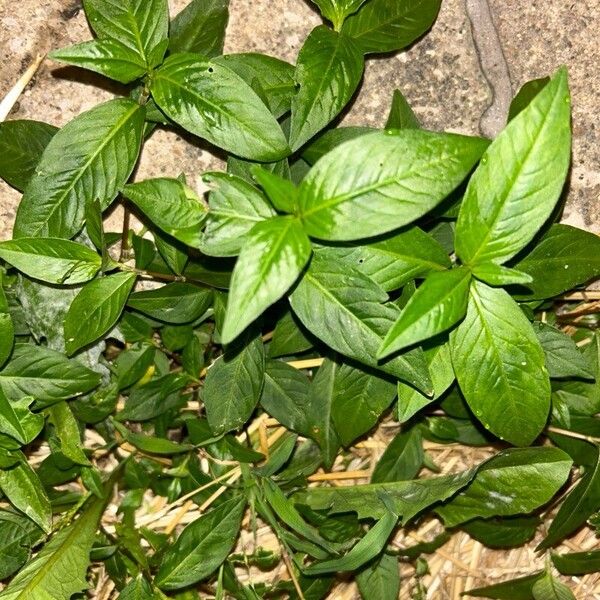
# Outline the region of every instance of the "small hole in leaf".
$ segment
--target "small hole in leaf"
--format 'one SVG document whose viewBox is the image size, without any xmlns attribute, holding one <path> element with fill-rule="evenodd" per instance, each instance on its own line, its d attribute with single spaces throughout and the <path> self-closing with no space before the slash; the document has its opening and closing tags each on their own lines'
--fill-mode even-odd
<svg viewBox="0 0 600 600">
<path fill-rule="evenodd" d="M 214 69 L 213 67 L 209 67 L 208 70 L 209 73 L 214 73 Z"/>
</svg>

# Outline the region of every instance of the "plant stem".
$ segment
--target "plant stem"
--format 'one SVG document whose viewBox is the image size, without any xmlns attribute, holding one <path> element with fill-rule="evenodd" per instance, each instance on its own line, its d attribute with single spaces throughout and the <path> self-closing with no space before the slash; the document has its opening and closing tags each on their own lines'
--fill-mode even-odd
<svg viewBox="0 0 600 600">
<path fill-rule="evenodd" d="M 124 207 L 123 221 L 121 241 L 120 258 L 121 263 L 130 259 L 129 235 L 130 221 L 130 211 L 125 205 Z"/>
</svg>

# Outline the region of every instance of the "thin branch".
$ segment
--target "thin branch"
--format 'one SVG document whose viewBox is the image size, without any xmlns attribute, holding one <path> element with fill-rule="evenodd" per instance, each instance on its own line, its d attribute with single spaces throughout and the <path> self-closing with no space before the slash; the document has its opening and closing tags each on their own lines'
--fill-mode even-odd
<svg viewBox="0 0 600 600">
<path fill-rule="evenodd" d="M 21 76 L 14 86 L 9 91 L 0 103 L 0 122 L 3 122 L 12 110 L 18 99 L 33 77 L 42 63 L 46 55 L 38 55 L 32 63 Z"/>
</svg>

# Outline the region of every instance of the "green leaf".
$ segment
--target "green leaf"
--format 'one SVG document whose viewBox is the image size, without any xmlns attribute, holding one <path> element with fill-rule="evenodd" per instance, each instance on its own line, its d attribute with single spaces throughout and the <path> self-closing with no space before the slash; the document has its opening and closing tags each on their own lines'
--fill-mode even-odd
<svg viewBox="0 0 600 600">
<path fill-rule="evenodd" d="M 429 275 L 408 302 L 386 335 L 377 353 L 379 359 L 434 336 L 447 330 L 452 327 L 464 317 L 467 309 L 471 271 L 463 266 L 449 270 L 433 273 Z"/>
<path fill-rule="evenodd" d="M 213 172 L 205 174 L 202 179 L 212 187 L 209 197 L 209 210 L 204 232 L 202 251 L 212 256 L 235 256 L 239 253 L 249 231 L 258 223 L 277 215 L 275 211 L 261 192 L 241 178 L 230 174 Z"/>
<path fill-rule="evenodd" d="M 11 120 L 0 123 L 0 177 L 13 187 L 22 192 L 33 175 L 45 148 L 59 129 L 43 122 L 28 120 Z"/>
<path fill-rule="evenodd" d="M 194 52 L 209 57 L 213 57 L 222 54 L 226 28 L 229 16 L 228 11 L 229 0 L 192 0 L 184 9 L 173 18 L 170 25 L 169 40 L 169 49 L 170 53 L 179 52 Z"/>
<path fill-rule="evenodd" d="M 32 520 L 18 514 L 3 510 L 0 514 L 0 580 L 5 579 L 22 567 L 28 560 L 32 552 L 32 547 L 43 539 L 43 532 Z"/>
<path fill-rule="evenodd" d="M 227 348 L 225 354 L 217 359 L 208 371 L 206 377 L 202 397 L 205 407 L 207 416 L 212 432 L 217 435 L 236 429 L 245 423 L 251 415 L 259 401 L 264 381 L 265 363 L 264 347 L 260 337 L 240 340 L 239 344 L 234 347 Z"/>
<path fill-rule="evenodd" d="M 464 595 L 476 597 L 481 597 L 499 600 L 535 600 L 533 593 L 533 588 L 536 582 L 545 576 L 545 572 L 541 571 L 531 575 L 506 581 L 496 584 L 466 591 Z"/>
<path fill-rule="evenodd" d="M 156 348 L 153 345 L 145 343 L 139 343 L 120 353 L 113 363 L 115 367 L 119 389 L 124 389 L 129 387 L 139 381 L 146 373 L 153 363 L 156 352 Z"/>
<path fill-rule="evenodd" d="M 564 575 L 582 575 L 590 573 L 595 573 L 600 571 L 600 550 L 563 554 L 551 554 L 552 561 L 557 570 Z"/>
<path fill-rule="evenodd" d="M 562 190 L 570 160 L 570 101 L 566 70 L 562 68 L 535 98 L 499 135 L 484 154 L 480 165 L 470 180 L 462 202 L 456 229 L 456 251 L 462 262 L 472 265 L 488 262 L 502 263 L 514 256 L 531 240 L 551 214 Z"/>
<path fill-rule="evenodd" d="M 55 433 L 59 440 L 61 453 L 70 460 L 77 464 L 88 466 L 91 464 L 83 451 L 81 437 L 78 424 L 72 412 L 70 407 L 66 401 L 62 401 L 54 404 L 48 409 L 49 420 L 54 426 Z"/>
<path fill-rule="evenodd" d="M 268 349 L 268 355 L 273 358 L 298 354 L 306 351 L 313 347 L 313 342 L 307 336 L 305 332 L 291 311 L 287 311 L 277 322 L 274 330 L 272 339 Z"/>
<path fill-rule="evenodd" d="M 481 466 L 472 482 L 448 502 L 436 508 L 435 512 L 442 518 L 446 527 L 452 527 L 478 517 L 509 516 L 519 514 L 527 514 L 546 503 L 559 491 L 569 476 L 572 462 L 567 454 L 559 449 L 551 447 L 538 447 L 534 448 L 512 449 L 502 451 Z"/>
<path fill-rule="evenodd" d="M 302 219 L 308 234 L 321 239 L 342 241 L 370 237 L 397 229 L 414 221 L 431 210 L 459 185 L 473 167 L 489 142 L 484 139 L 406 129 L 373 132 L 342 144 L 330 152 L 313 167 L 300 185 L 298 199 Z"/>
<path fill-rule="evenodd" d="M 16 401 L 9 401 L 0 387 L 0 433 L 10 436 L 23 445 L 31 443 L 38 435 L 41 431 L 44 423 L 44 416 L 32 413 L 28 408 L 34 400 L 32 397 L 26 397 Z"/>
<path fill-rule="evenodd" d="M 461 529 L 469 534 L 469 536 L 492 548 L 507 548 L 521 546 L 532 540 L 542 521 L 536 516 L 526 517 L 519 517 L 488 519 L 476 519 L 468 522 L 462 525 Z"/>
<path fill-rule="evenodd" d="M 333 24 L 336 31 L 338 31 L 347 17 L 357 11 L 366 0 L 312 0 L 319 8 L 321 14 Z"/>
<path fill-rule="evenodd" d="M 144 107 L 128 99 L 114 99 L 99 105 L 73 119 L 52 138 L 45 150 L 18 208 L 14 232 L 14 237 L 51 237 L 70 238 L 80 230 L 83 224 L 86 203 L 99 200 L 103 208 L 107 208 L 130 175 L 137 160 L 141 144 L 145 111 Z"/>
<path fill-rule="evenodd" d="M 417 349 L 380 364 L 374 358 L 384 335 L 398 316 L 399 310 L 392 304 L 381 304 L 388 296 L 372 280 L 345 264 L 330 260 L 315 252 L 308 270 L 290 296 L 291 306 L 301 321 L 309 330 L 333 349 L 351 358 L 395 376 L 417 387 L 427 393 L 431 393 L 431 382 L 421 350 Z"/>
<path fill-rule="evenodd" d="M 81 244 L 67 240 L 56 238 L 21 238 L 14 240 L 0 242 L 0 257 L 20 271 L 33 278 L 50 283 L 65 285 L 82 283 L 91 280 L 101 267 L 102 260 L 97 252 Z"/>
<path fill-rule="evenodd" d="M 125 84 L 129 83 L 143 76 L 147 69 L 142 57 L 135 51 L 115 39 L 105 39 L 94 41 L 88 41 L 51 52 L 48 57 L 61 62 L 85 68 L 98 73 Z"/>
<path fill-rule="evenodd" d="M 4 365 L 10 356 L 14 345 L 14 324 L 11 315 L 7 312 L 2 312 L 0 307 L 0 368 Z M 0 295 L 2 294 L 1 287 L 0 289 Z"/>
<path fill-rule="evenodd" d="M 550 79 L 549 77 L 543 77 L 543 78 L 531 80 L 524 84 L 513 99 L 510 105 L 508 117 L 508 122 L 513 119 L 528 106 L 531 102 L 545 86 L 549 83 Z"/>
<path fill-rule="evenodd" d="M 474 276 L 480 280 L 492 286 L 500 286 L 520 284 L 529 284 L 533 279 L 530 275 L 515 269 L 509 268 L 489 262 L 486 262 L 475 266 L 472 270 Z"/>
<path fill-rule="evenodd" d="M 529 445 L 539 434 L 546 423 L 550 406 L 550 387 L 543 350 L 530 324 L 522 311 L 503 289 L 491 288 L 475 280 L 471 286 L 467 316 L 450 337 L 453 366 L 462 392 L 468 404 L 482 424 L 498 437 L 516 445 Z"/>
<path fill-rule="evenodd" d="M 136 279 L 135 273 L 122 272 L 99 278 L 85 285 L 73 300 L 66 315 L 64 325 L 64 335 L 67 355 L 71 355 L 99 339 L 113 328 L 122 312 Z"/>
<path fill-rule="evenodd" d="M 600 276 L 600 239 L 596 234 L 563 224 L 554 224 L 549 229 L 539 240 L 533 250 L 514 266 L 519 270 L 529 275 L 534 279 L 526 285 L 531 291 L 519 294 L 517 298 L 526 300 L 550 298 L 599 276 Z"/>
<path fill-rule="evenodd" d="M 358 13 L 348 18 L 342 27 L 342 31 L 353 38 L 364 53 L 373 53 L 390 52 L 402 49 L 410 44 L 428 30 L 435 20 L 441 4 L 441 0 L 405 0 L 401 2 L 390 2 L 386 0 L 370 0 Z"/>
<path fill-rule="evenodd" d="M 379 241 L 357 246 L 342 246 L 327 248 L 325 252 L 339 260 L 343 260 L 373 280 L 383 289 L 388 292 L 398 289 L 410 280 L 421 277 L 435 271 L 442 271 L 450 267 L 451 263 L 447 253 L 435 239 L 416 226 L 402 232 L 385 238 Z"/>
<path fill-rule="evenodd" d="M 86 573 L 90 561 L 89 556 L 95 539 L 95 535 L 106 501 L 106 497 L 100 498 L 95 497 L 86 504 L 82 513 L 76 521 L 57 532 L 12 580 L 0 594 L 1 600 L 25 600 L 41 598 L 45 600 L 69 600 L 73 594 L 83 591 L 87 586 Z M 110 479 L 106 487 L 107 491 L 113 486 Z"/>
<path fill-rule="evenodd" d="M 155 101 L 166 115 L 185 129 L 234 154 L 249 159 L 268 162 L 279 160 L 289 153 L 286 139 L 277 121 L 250 86 L 240 77 L 219 62 L 210 60 L 200 55 L 183 53 L 171 55 L 153 75 L 150 88 Z"/>
<path fill-rule="evenodd" d="M 169 456 L 189 452 L 194 449 L 194 445 L 179 442 L 175 442 L 162 437 L 157 437 L 131 432 L 125 427 L 117 421 L 112 421 L 113 425 L 125 440 L 143 452 L 151 454 L 161 455 L 165 455 Z"/>
<path fill-rule="evenodd" d="M 356 582 L 363 600 L 398 600 L 400 591 L 400 572 L 398 558 L 395 556 L 383 553 L 380 558 L 369 564 L 356 574 Z"/>
<path fill-rule="evenodd" d="M 409 480 L 414 478 L 421 469 L 424 459 L 424 453 L 422 445 L 422 438 L 418 428 L 413 428 L 409 430 L 398 433 L 386 448 L 383 454 L 377 463 L 371 477 L 371 483 L 383 483 Z"/>
<path fill-rule="evenodd" d="M 420 123 L 404 96 L 399 90 L 395 90 L 393 94 L 391 107 L 385 127 L 387 129 L 420 129 L 421 127 Z"/>
<path fill-rule="evenodd" d="M 275 208 L 279 211 L 286 213 L 294 213 L 297 208 L 297 188 L 293 182 L 275 173 L 270 172 L 262 167 L 256 165 L 250 168 L 254 178 L 262 188 Z"/>
<path fill-rule="evenodd" d="M 10 361 L 0 372 L 0 387 L 8 398 L 21 398 L 25 396 L 31 396 L 35 398 L 37 407 L 44 407 L 57 401 L 71 398 L 89 391 L 96 387 L 100 382 L 100 375 L 77 362 L 68 360 L 63 354 L 47 348 L 28 344 L 16 347 Z"/>
<path fill-rule="evenodd" d="M 151 317 L 170 324 L 179 324 L 190 323 L 203 315 L 211 307 L 213 298 L 212 290 L 187 283 L 174 282 L 155 289 L 132 293 L 126 305 L 133 309 Z"/>
<path fill-rule="evenodd" d="M 295 80 L 299 86 L 297 94 L 292 98 L 292 111 L 290 131 L 290 144 L 293 150 L 297 150 L 334 119 L 351 99 L 362 77 L 364 66 L 364 60 L 360 51 L 350 38 L 321 25 L 314 29 L 306 39 L 298 56 L 295 74 Z"/>
<path fill-rule="evenodd" d="M 120 600 L 156 600 L 157 595 L 148 581 L 140 574 L 136 578 L 131 580 L 121 591 L 119 595 Z"/>
<path fill-rule="evenodd" d="M 228 344 L 235 338 L 271 305 L 282 297 L 296 280 L 309 259 L 311 252 L 311 244 L 300 223 L 295 217 L 275 217 L 257 224 L 250 231 L 240 253 L 233 272 L 224 324 L 221 333 L 223 343 Z"/>
<path fill-rule="evenodd" d="M 200 517 L 185 528 L 173 546 L 166 551 L 154 583 L 163 590 L 173 590 L 188 586 L 205 578 L 215 571 L 225 560 L 234 546 L 241 524 L 242 517 L 246 506 L 246 499 L 242 496 L 228 501 Z"/>
<path fill-rule="evenodd" d="M 552 576 L 551 572 L 546 572 L 545 576 L 541 579 L 535 582 L 532 589 L 534 600 L 576 600 L 576 599 L 572 591 L 564 584 Z"/>
<path fill-rule="evenodd" d="M 594 462 L 592 466 L 586 469 L 583 476 L 576 486 L 563 501 L 548 530 L 547 535 L 537 548 L 538 550 L 550 548 L 578 529 L 587 519 L 590 515 L 597 511 L 600 504 L 600 448 L 594 447 Z"/>
<path fill-rule="evenodd" d="M 341 126 L 339 127 L 331 128 L 325 131 L 318 136 L 302 150 L 302 158 L 311 165 L 313 165 L 326 154 L 343 143 L 360 137 L 366 134 L 376 132 L 376 128 L 360 126 Z"/>
</svg>

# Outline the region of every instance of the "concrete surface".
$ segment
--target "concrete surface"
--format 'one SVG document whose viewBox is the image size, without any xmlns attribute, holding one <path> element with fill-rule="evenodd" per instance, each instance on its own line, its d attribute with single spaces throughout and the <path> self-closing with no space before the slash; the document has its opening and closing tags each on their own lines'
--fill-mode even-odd
<svg viewBox="0 0 600 600">
<path fill-rule="evenodd" d="M 569 66 L 573 97 L 574 133 L 573 169 L 564 220 L 600 233 L 600 132 L 597 122 L 600 111 L 600 48 L 596 37 L 600 27 L 600 0 L 529 0 L 443 0 L 441 12 L 431 32 L 405 52 L 368 61 L 362 91 L 344 120 L 350 124 L 383 125 L 393 89 L 400 88 L 426 127 L 470 134 L 495 132 L 506 117 L 506 101 L 526 80 L 552 73 L 561 63 Z M 0 0 L 0 98 L 6 93 L 37 54 L 91 38 L 79 0 Z M 226 52 L 255 51 L 268 53 L 293 62 L 304 37 L 321 20 L 309 0 L 232 0 Z M 119 88 L 101 77 L 46 61 L 20 99 L 9 118 L 36 118 L 59 126 L 99 102 L 110 98 Z M 186 173 L 190 182 L 200 186 L 200 173 L 223 165 L 206 150 L 172 133 L 158 130 L 146 145 L 138 170 L 137 178 Z M 0 240 L 9 236 L 19 195 L 0 181 Z M 171 0 L 172 15 L 181 9 L 187 0 Z M 109 219 L 116 228 L 118 214 Z"/>
</svg>

